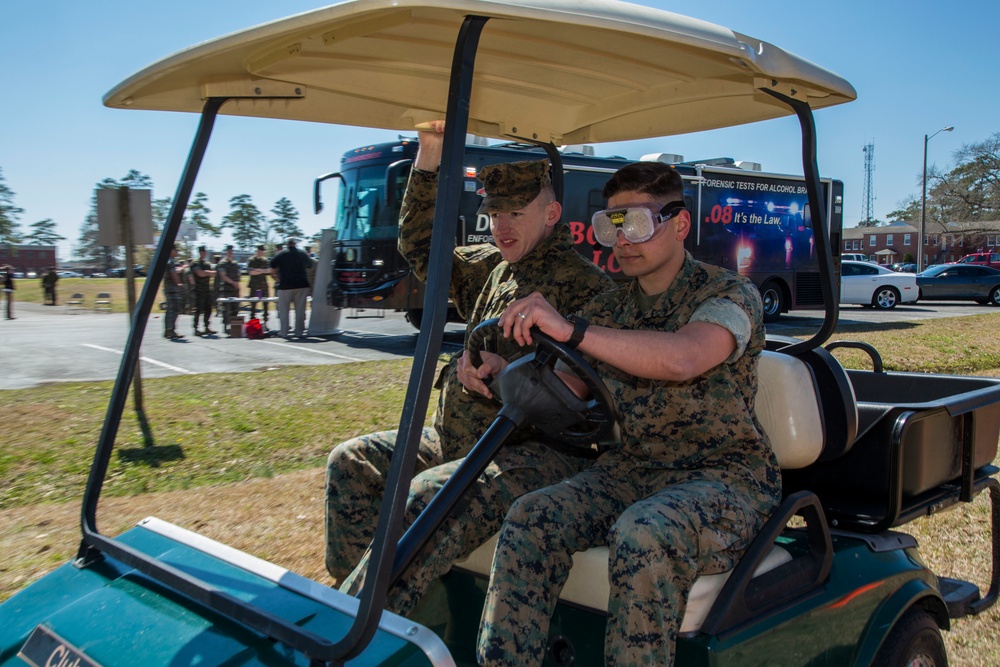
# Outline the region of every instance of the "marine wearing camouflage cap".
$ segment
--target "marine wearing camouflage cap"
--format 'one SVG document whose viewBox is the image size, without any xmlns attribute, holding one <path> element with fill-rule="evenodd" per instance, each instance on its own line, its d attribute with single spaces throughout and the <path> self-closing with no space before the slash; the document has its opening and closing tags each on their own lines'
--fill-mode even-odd
<svg viewBox="0 0 1000 667">
<path fill-rule="evenodd" d="M 508 212 L 522 209 L 532 202 L 545 187 L 551 187 L 550 165 L 547 160 L 535 160 L 490 165 L 483 167 L 476 176 L 484 185 L 485 197 L 477 213 L 484 214 L 491 212 Z"/>
</svg>

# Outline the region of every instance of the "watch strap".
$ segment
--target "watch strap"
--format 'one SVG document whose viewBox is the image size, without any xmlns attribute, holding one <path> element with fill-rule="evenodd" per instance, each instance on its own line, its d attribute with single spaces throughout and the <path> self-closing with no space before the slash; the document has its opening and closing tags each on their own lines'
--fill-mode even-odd
<svg viewBox="0 0 1000 667">
<path fill-rule="evenodd" d="M 566 319 L 574 325 L 574 328 L 572 334 L 566 344 L 571 348 L 576 349 L 583 339 L 589 324 L 588 320 L 571 314 Z"/>
</svg>

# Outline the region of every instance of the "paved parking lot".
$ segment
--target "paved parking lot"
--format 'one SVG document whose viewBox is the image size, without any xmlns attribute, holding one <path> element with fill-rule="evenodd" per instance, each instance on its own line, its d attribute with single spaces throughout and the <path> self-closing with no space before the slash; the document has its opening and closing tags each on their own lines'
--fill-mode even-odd
<svg viewBox="0 0 1000 667">
<path fill-rule="evenodd" d="M 182 342 L 163 339 L 162 311 L 154 311 L 147 328 L 141 352 L 143 377 L 152 378 L 172 375 L 220 372 L 247 372 L 264 368 L 306 364 L 317 365 L 412 357 L 418 334 L 399 313 L 386 312 L 380 319 L 374 311 L 363 312 L 361 317 L 342 317 L 339 324 L 343 334 L 288 341 L 276 337 L 262 340 L 230 339 L 224 337 L 196 338 L 188 334 L 192 329 L 190 316 L 181 316 L 177 329 L 189 337 Z M 64 307 L 45 307 L 39 304 L 15 303 L 17 320 L 0 322 L 3 343 L 0 389 L 18 389 L 51 382 L 82 380 L 112 380 L 116 377 L 127 336 L 127 317 L 123 314 L 71 313 Z M 969 303 L 910 304 L 885 312 L 848 305 L 840 310 L 840 325 L 921 320 L 996 312 L 1000 310 Z M 822 320 L 822 311 L 797 311 L 782 317 L 780 322 L 768 326 L 769 334 L 817 330 Z M 464 327 L 449 323 L 443 350 L 460 350 Z"/>
<path fill-rule="evenodd" d="M 280 338 L 255 339 L 217 337 L 197 338 L 189 335 L 193 328 L 190 316 L 180 316 L 177 330 L 188 337 L 182 341 L 171 341 L 163 338 L 162 312 L 154 311 L 148 324 L 141 351 L 141 372 L 144 379 L 181 374 L 251 371 L 264 368 L 306 364 L 317 365 L 412 357 L 418 334 L 400 313 L 385 313 L 385 317 L 343 317 L 340 322 L 341 334 L 288 341 Z M 64 307 L 45 307 L 39 304 L 15 303 L 16 320 L 0 322 L 3 344 L 0 389 L 17 389 L 52 382 L 83 380 L 113 380 L 117 375 L 128 332 L 127 315 L 86 312 L 72 314 Z M 446 330 L 444 351 L 460 349 L 464 328 L 450 323 Z M 374 310 L 361 315 L 375 315 Z"/>
</svg>

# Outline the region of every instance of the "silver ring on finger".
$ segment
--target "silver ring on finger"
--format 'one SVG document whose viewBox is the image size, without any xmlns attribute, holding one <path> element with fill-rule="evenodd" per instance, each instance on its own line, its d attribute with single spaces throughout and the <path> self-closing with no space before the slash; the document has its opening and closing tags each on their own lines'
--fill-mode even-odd
<svg viewBox="0 0 1000 667">
<path fill-rule="evenodd" d="M 523 312 L 519 312 L 521 313 L 518 313 L 518 317 L 522 319 L 522 320 L 526 320 L 526 316 Z"/>
</svg>

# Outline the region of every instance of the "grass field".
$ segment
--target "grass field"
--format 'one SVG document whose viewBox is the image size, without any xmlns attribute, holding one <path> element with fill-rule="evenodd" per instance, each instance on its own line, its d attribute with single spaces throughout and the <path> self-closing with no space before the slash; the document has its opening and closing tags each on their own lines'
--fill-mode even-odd
<svg viewBox="0 0 1000 667">
<path fill-rule="evenodd" d="M 125 278 L 61 278 L 56 285 L 57 295 L 57 305 L 63 305 L 75 293 L 83 294 L 85 307 L 92 308 L 97 294 L 103 292 L 111 293 L 111 304 L 112 312 L 128 313 L 127 300 L 127 284 Z M 44 303 L 44 294 L 40 278 L 34 279 L 20 279 L 16 280 L 15 305 L 19 302 Z M 137 302 L 145 283 L 145 277 L 136 277 L 135 282 L 135 293 Z M 162 292 L 157 302 L 163 301 Z"/>
<path fill-rule="evenodd" d="M 114 535 L 150 514 L 199 532 L 320 581 L 331 583 L 323 568 L 323 466 L 331 446 L 357 434 L 397 427 L 409 368 L 408 360 L 269 370 L 250 375 L 207 375 L 145 380 L 145 406 L 155 443 L 147 446 L 133 414 L 127 409 L 98 513 L 102 531 Z M 0 464 L 0 601 L 74 556 L 79 539 L 79 502 L 107 404 L 110 382 L 62 384 L 0 393 L 4 411 L 5 436 Z M 1000 376 L 1000 312 L 902 325 L 860 326 L 833 337 L 868 341 L 882 352 L 887 369 Z M 921 542 L 921 554 L 934 572 L 970 579 L 985 589 L 990 571 L 989 505 L 982 496 L 976 502 L 905 526 Z M 995 607 L 981 616 L 959 620 L 945 636 L 952 665 L 1000 666 L 1000 611 Z M 838 350 L 836 356 L 848 367 L 867 368 L 870 362 L 857 351 Z M 124 286 L 122 279 L 96 280 Z"/>
</svg>

